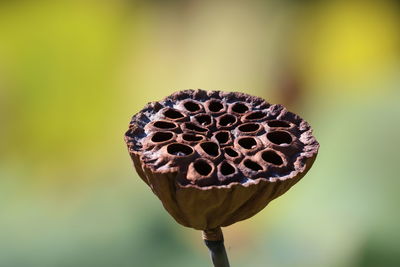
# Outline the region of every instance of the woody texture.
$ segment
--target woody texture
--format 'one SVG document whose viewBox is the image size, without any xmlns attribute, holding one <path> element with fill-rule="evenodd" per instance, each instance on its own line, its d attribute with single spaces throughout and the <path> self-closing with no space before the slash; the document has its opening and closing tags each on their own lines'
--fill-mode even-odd
<svg viewBox="0 0 400 267">
<path fill-rule="evenodd" d="M 307 122 L 281 105 L 269 103 L 258 97 L 236 92 L 209 91 L 197 89 L 176 92 L 160 101 L 148 103 L 141 111 L 134 115 L 125 134 L 125 141 L 137 173 L 161 201 L 164 207 L 175 220 L 182 225 L 203 231 L 203 237 L 208 245 L 223 241 L 221 228 L 251 217 L 263 209 L 269 202 L 283 194 L 302 178 L 311 167 L 318 153 L 319 145 L 312 133 L 312 129 Z M 214 258 L 211 250 L 214 266 L 229 266 L 228 262 L 216 262 L 219 258 Z"/>
</svg>

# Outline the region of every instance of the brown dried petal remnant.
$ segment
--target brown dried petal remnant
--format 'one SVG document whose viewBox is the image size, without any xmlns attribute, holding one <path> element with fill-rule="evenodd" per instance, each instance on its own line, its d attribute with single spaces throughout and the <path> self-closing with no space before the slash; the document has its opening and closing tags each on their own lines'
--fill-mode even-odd
<svg viewBox="0 0 400 267">
<path fill-rule="evenodd" d="M 261 210 L 271 201 L 284 193 L 304 176 L 312 165 L 318 153 L 319 144 L 314 137 L 310 125 L 297 115 L 288 111 L 281 105 L 272 105 L 260 98 L 242 93 L 233 92 L 207 91 L 198 89 L 177 92 L 158 102 L 151 102 L 132 118 L 129 128 L 125 135 L 125 140 L 136 170 L 141 178 L 161 200 L 166 210 L 182 225 L 201 230 L 208 230 L 229 225 L 252 216 Z"/>
</svg>

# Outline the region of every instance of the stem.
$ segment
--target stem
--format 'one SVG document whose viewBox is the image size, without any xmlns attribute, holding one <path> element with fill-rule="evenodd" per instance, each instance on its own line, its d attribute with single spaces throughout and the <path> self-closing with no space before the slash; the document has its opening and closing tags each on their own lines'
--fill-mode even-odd
<svg viewBox="0 0 400 267">
<path fill-rule="evenodd" d="M 207 230 L 203 231 L 203 238 L 205 243 L 209 250 L 210 254 L 214 267 L 230 267 L 224 244 L 223 236 L 222 231 L 220 228 L 215 228 L 217 229 Z"/>
</svg>

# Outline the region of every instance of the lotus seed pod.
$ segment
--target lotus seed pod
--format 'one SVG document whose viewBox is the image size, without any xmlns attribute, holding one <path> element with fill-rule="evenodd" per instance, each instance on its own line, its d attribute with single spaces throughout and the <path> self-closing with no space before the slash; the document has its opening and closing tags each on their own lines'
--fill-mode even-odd
<svg viewBox="0 0 400 267">
<path fill-rule="evenodd" d="M 318 153 L 319 145 L 312 133 L 310 125 L 297 115 L 288 111 L 281 105 L 272 105 L 261 98 L 242 93 L 233 92 L 207 91 L 198 89 L 177 92 L 160 101 L 150 103 L 132 118 L 124 139 L 136 170 L 143 181 L 148 185 L 161 201 L 165 208 L 179 224 L 201 230 L 208 230 L 230 225 L 238 221 L 246 219 L 261 211 L 269 202 L 283 194 L 303 177 L 311 167 Z"/>
</svg>

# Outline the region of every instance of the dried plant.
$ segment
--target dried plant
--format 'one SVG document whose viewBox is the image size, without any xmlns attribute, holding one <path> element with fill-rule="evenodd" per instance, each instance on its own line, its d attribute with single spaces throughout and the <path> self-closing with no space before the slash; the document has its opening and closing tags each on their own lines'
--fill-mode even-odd
<svg viewBox="0 0 400 267">
<path fill-rule="evenodd" d="M 210 250 L 215 266 L 229 266 L 224 247 L 221 228 L 251 217 L 260 211 L 272 200 L 280 196 L 303 177 L 312 165 L 318 153 L 319 144 L 314 137 L 310 125 L 297 115 L 288 111 L 281 105 L 272 105 L 260 98 L 236 92 L 207 91 L 198 89 L 177 92 L 158 102 L 151 102 L 132 118 L 125 139 L 136 170 L 142 179 L 160 199 L 164 207 L 177 222 L 185 226 L 203 231 L 203 237 Z"/>
</svg>

